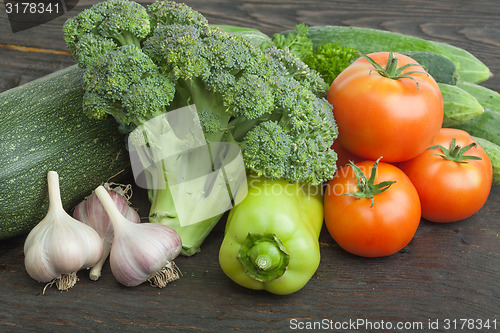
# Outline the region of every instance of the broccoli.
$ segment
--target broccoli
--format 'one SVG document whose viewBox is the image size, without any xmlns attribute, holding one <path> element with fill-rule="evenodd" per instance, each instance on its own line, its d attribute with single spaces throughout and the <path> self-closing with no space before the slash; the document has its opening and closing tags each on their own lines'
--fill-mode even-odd
<svg viewBox="0 0 500 333">
<path fill-rule="evenodd" d="M 67 20 L 63 27 L 64 36 L 68 49 L 74 56 L 76 61 L 81 67 L 85 68 L 89 66 L 102 55 L 121 46 L 128 45 L 134 45 L 139 47 L 142 40 L 150 34 L 151 30 L 151 18 L 146 9 L 136 2 L 125 0 L 110 0 L 95 4 L 89 9 L 85 10 L 75 17 Z"/>
<path fill-rule="evenodd" d="M 317 185 L 332 178 L 336 170 L 336 153 L 330 148 L 338 133 L 331 106 L 324 98 L 328 87 L 317 71 L 311 69 L 299 58 L 286 49 L 268 48 L 264 50 L 248 41 L 209 24 L 203 16 L 186 5 L 168 1 L 158 1 L 147 7 L 146 16 L 139 6 L 127 0 L 110 0 L 93 6 L 65 24 L 65 38 L 78 63 L 85 68 L 85 90 L 83 108 L 88 116 L 100 119 L 109 114 L 116 119 L 123 129 L 131 130 L 158 116 L 183 107 L 195 105 L 208 150 L 206 154 L 187 154 L 182 157 L 165 161 L 148 180 L 148 190 L 151 203 L 150 221 L 170 225 L 178 232 L 183 242 L 183 254 L 191 255 L 199 251 L 199 246 L 221 216 L 220 214 L 202 222 L 185 226 L 180 226 L 178 212 L 185 204 L 195 216 L 197 211 L 207 210 L 227 193 L 227 189 L 220 185 L 215 178 L 209 178 L 202 191 L 196 191 L 181 183 L 194 175 L 207 174 L 206 165 L 202 160 L 228 160 L 231 156 L 223 142 L 237 145 L 241 150 L 245 167 L 249 173 L 273 179 L 283 179 Z M 179 142 L 174 138 L 162 138 L 167 122 L 157 128 L 147 128 L 147 145 L 158 147 L 161 152 L 175 151 Z M 185 191 L 197 201 L 183 203 L 173 202 L 173 191 Z M 142 160 L 147 164 L 148 156 L 142 156 Z M 108 10 L 113 10 L 113 16 L 109 16 Z"/>
</svg>

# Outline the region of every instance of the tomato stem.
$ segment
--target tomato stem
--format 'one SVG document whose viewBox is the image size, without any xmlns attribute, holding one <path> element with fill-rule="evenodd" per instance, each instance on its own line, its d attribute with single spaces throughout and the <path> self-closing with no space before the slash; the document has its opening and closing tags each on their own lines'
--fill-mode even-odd
<svg viewBox="0 0 500 333">
<path fill-rule="evenodd" d="M 449 148 L 446 148 L 441 145 L 433 145 L 427 149 L 440 149 L 443 154 L 431 154 L 433 155 L 437 155 L 447 160 L 453 161 L 459 163 L 467 163 L 467 160 L 481 160 L 481 157 L 468 155 L 463 155 L 472 148 L 476 148 L 478 143 L 474 142 L 464 147 L 456 144 L 456 140 L 457 139 L 453 138 L 450 143 Z"/>
<path fill-rule="evenodd" d="M 385 67 L 383 67 L 367 55 L 362 53 L 358 53 L 365 59 L 375 68 L 370 71 L 376 71 L 380 75 L 384 77 L 396 80 L 404 78 L 408 78 L 414 80 L 418 90 L 419 85 L 415 78 L 410 75 L 418 73 L 429 75 L 426 71 L 412 71 L 403 73 L 403 71 L 412 66 L 416 66 L 423 67 L 417 63 L 413 64 L 407 64 L 398 68 L 398 64 L 399 58 L 391 52 L 389 52 L 388 60 Z"/>
<path fill-rule="evenodd" d="M 382 193 L 388 189 L 395 181 L 384 181 L 375 185 L 375 178 L 379 162 L 382 157 L 376 160 L 373 166 L 371 174 L 368 180 L 361 169 L 351 161 L 348 163 L 352 168 L 356 177 L 358 190 L 355 192 L 348 192 L 343 195 L 351 195 L 357 199 L 366 198 L 370 198 L 371 202 L 371 208 L 374 204 L 374 196 L 378 194 Z"/>
<path fill-rule="evenodd" d="M 388 56 L 388 59 L 387 64 L 385 70 L 387 77 L 391 78 L 395 77 L 398 73 L 398 60 L 399 60 L 395 55 L 394 57 L 391 51 L 389 58 Z"/>
</svg>

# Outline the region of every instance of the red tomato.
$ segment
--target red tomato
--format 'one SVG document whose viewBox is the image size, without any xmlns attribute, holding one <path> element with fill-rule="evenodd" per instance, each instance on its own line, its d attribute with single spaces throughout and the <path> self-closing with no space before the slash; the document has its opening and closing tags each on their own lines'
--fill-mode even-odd
<svg viewBox="0 0 500 333">
<path fill-rule="evenodd" d="M 418 191 L 422 208 L 422 217 L 432 222 L 450 222 L 462 220 L 474 214 L 483 206 L 487 199 L 492 185 L 492 165 L 483 148 L 478 145 L 467 150 L 463 155 L 468 156 L 475 156 L 481 158 L 480 160 L 466 159 L 461 163 L 443 158 L 443 151 L 438 148 L 429 149 L 414 159 L 400 164 L 400 168 L 409 176 Z M 467 132 L 457 129 L 443 128 L 432 145 L 440 145 L 449 150 L 452 139 L 456 139 L 456 145 L 463 147 L 475 142 Z"/>
<path fill-rule="evenodd" d="M 347 150 L 341 145 L 339 139 L 335 140 L 331 148 L 332 149 L 336 152 L 337 156 L 337 160 L 336 164 L 338 169 L 346 165 L 349 161 L 353 161 L 354 163 L 363 161 L 366 160 L 362 158 L 353 154 Z"/>
<path fill-rule="evenodd" d="M 355 61 L 340 74 L 333 82 L 329 90 L 327 98 L 334 108 L 334 114 L 339 130 L 339 141 L 348 150 L 361 157 L 374 160 L 383 155 L 383 161 L 396 162 L 408 160 L 422 153 L 433 141 L 437 135 L 442 124 L 443 116 L 442 96 L 439 87 L 433 78 L 425 73 L 408 73 L 415 71 L 425 72 L 421 66 L 411 66 L 402 70 L 402 74 L 407 73 L 408 77 L 393 79 L 380 75 L 368 61 L 362 57 Z M 385 52 L 368 54 L 377 64 L 386 65 L 390 54 Z M 401 54 L 394 54 L 398 59 L 397 68 L 409 64 L 419 64 L 414 60 Z"/>
<path fill-rule="evenodd" d="M 354 170 L 351 165 L 344 166 L 327 185 L 324 198 L 325 222 L 329 232 L 338 245 L 348 252 L 365 257 L 377 257 L 390 255 L 397 252 L 406 246 L 414 236 L 420 222 L 421 212 L 419 198 L 415 188 L 407 176 L 398 168 L 388 163 L 380 162 L 374 180 L 375 184 L 395 180 L 386 191 L 373 195 L 373 206 L 370 198 L 356 198 L 345 193 L 356 192 L 359 188 Z M 366 177 L 370 177 L 374 165 L 374 161 L 365 161 L 356 164 Z"/>
</svg>

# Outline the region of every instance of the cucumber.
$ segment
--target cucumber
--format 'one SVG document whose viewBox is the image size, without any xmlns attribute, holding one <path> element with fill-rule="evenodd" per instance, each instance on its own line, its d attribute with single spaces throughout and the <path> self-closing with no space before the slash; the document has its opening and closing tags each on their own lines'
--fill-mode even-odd
<svg viewBox="0 0 500 333">
<path fill-rule="evenodd" d="M 255 45 L 260 47 L 261 43 L 271 44 L 271 38 L 257 29 L 228 25 L 215 25 L 222 29 L 234 35 L 239 36 L 254 44 Z"/>
<path fill-rule="evenodd" d="M 438 53 L 450 59 L 455 65 L 462 81 L 477 83 L 485 81 L 490 78 L 492 74 L 488 67 L 473 55 L 466 50 L 444 43 L 432 41 L 408 35 L 375 29 L 343 26 L 316 26 L 309 27 L 308 36 L 313 42 L 314 47 L 327 43 L 334 42 L 344 46 L 349 46 L 364 53 L 384 51 L 402 52 L 407 51 L 422 51 Z M 290 33 L 293 31 L 287 31 L 282 34 Z"/>
<path fill-rule="evenodd" d="M 469 121 L 463 124 L 457 125 L 452 127 L 461 129 L 466 131 L 472 136 L 479 137 L 487 140 L 497 145 L 500 145 L 500 113 L 499 113 L 486 109 L 483 113 L 473 118 Z"/>
<path fill-rule="evenodd" d="M 493 170 L 493 184 L 500 184 L 500 146 L 482 138 L 472 136 L 473 138 L 484 150 L 487 154 L 491 162 Z"/>
<path fill-rule="evenodd" d="M 48 208 L 47 171 L 52 170 L 59 172 L 62 199 L 65 208 L 68 212 L 103 182 L 124 170 L 120 175 L 112 180 L 119 181 L 126 176 L 131 164 L 125 146 L 124 136 L 118 132 L 116 122 L 111 118 L 99 121 L 87 119 L 82 110 L 83 82 L 82 70 L 74 65 L 0 94 L 0 111 L 3 117 L 0 123 L 0 202 L 0 240 L 26 233 L 44 217 Z"/>
<path fill-rule="evenodd" d="M 416 61 L 423 66 L 430 75 L 434 78 L 436 82 L 450 85 L 454 85 L 458 82 L 459 76 L 457 69 L 454 63 L 448 58 L 440 54 L 432 52 L 416 51 L 408 51 L 406 52 L 401 52 L 401 53 L 410 57 Z"/>
<path fill-rule="evenodd" d="M 483 106 L 478 102 L 476 98 L 467 92 L 455 85 L 453 85 L 438 83 L 440 89 L 443 97 L 443 109 L 444 113 L 443 122 L 443 127 L 450 127 L 462 124 L 467 122 L 476 116 L 480 115 L 484 110 Z"/>
<path fill-rule="evenodd" d="M 500 113 L 500 94 L 497 92 L 486 87 L 471 83 L 467 82 L 457 82 L 457 86 L 473 95 L 484 108 L 493 111 Z"/>
</svg>

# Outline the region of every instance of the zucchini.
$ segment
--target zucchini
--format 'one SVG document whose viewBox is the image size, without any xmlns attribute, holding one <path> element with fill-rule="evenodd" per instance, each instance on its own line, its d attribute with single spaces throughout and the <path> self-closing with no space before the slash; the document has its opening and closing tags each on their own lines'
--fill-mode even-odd
<svg viewBox="0 0 500 333">
<path fill-rule="evenodd" d="M 500 146 L 500 113 L 499 113 L 486 109 L 483 113 L 473 118 L 469 121 L 463 124 L 457 125 L 452 127 L 458 128 L 466 131 L 472 136 L 479 137 L 487 140 Z"/>
<path fill-rule="evenodd" d="M 491 77 L 491 73 L 488 67 L 473 55 L 465 50 L 448 44 L 428 40 L 408 35 L 375 29 L 343 26 L 316 26 L 309 27 L 308 38 L 312 40 L 314 47 L 327 43 L 335 42 L 343 46 L 348 46 L 365 53 L 384 51 L 402 52 L 407 51 L 422 51 L 438 53 L 450 59 L 455 65 L 462 81 L 477 83 L 485 81 Z M 293 31 L 287 31 L 282 34 L 290 33 Z"/>
<path fill-rule="evenodd" d="M 483 106 L 478 102 L 476 98 L 467 92 L 455 85 L 453 85 L 438 83 L 443 99 L 443 110 L 444 114 L 443 121 L 443 127 L 449 127 L 462 124 L 467 122 L 476 116 L 480 115 L 484 110 Z"/>
<path fill-rule="evenodd" d="M 500 146 L 480 137 L 476 137 L 472 136 L 475 141 L 482 147 L 488 156 L 491 162 L 493 171 L 493 184 L 500 184 Z"/>
<path fill-rule="evenodd" d="M 486 87 L 471 83 L 465 82 L 458 82 L 457 86 L 473 95 L 484 108 L 493 111 L 500 113 L 500 94 L 497 92 Z"/>
<path fill-rule="evenodd" d="M 60 174 L 61 193 L 65 209 L 69 211 L 100 184 L 121 171 L 128 171 L 130 163 L 123 134 L 119 134 L 116 122 L 111 118 L 99 121 L 88 119 L 82 111 L 83 81 L 82 70 L 74 65 L 0 94 L 0 109 L 3 119 L 0 123 L 0 189 L 0 239 L 6 238 L 26 233 L 44 217 L 48 208 L 47 172 L 52 169 Z M 113 180 L 120 181 L 128 172 L 124 172 Z"/>
</svg>

